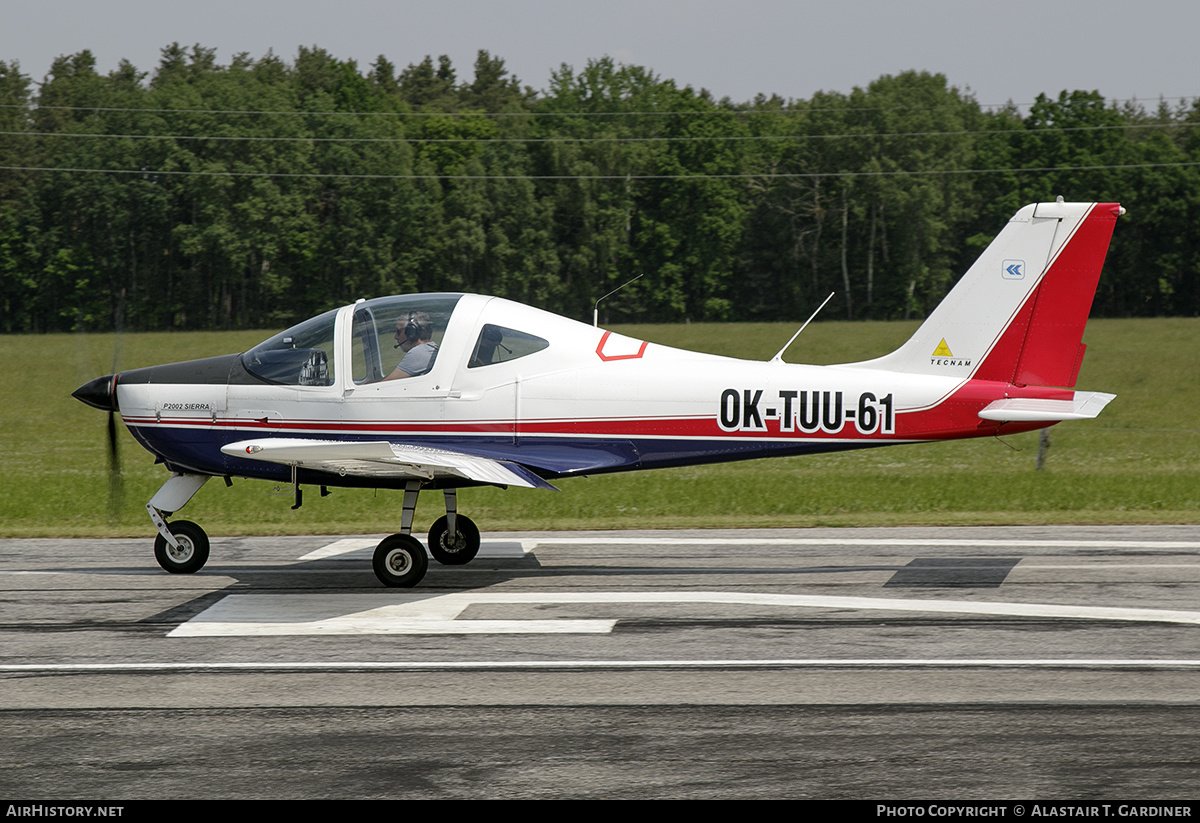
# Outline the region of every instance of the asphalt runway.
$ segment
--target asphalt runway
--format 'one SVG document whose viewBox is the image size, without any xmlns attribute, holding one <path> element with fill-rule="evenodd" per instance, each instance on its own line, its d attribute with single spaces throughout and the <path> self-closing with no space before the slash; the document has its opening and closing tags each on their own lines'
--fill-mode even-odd
<svg viewBox="0 0 1200 823">
<path fill-rule="evenodd" d="M 1027 527 L 682 531 L 486 534 L 480 557 L 467 567 L 432 566 L 418 589 L 393 591 L 379 585 L 370 568 L 370 547 L 382 537 L 213 538 L 210 564 L 196 576 L 169 576 L 154 563 L 150 540 L 0 540 L 0 796 L 25 800 L 88 801 L 153 798 L 787 798 L 1159 800 L 1194 796 L 1200 748 L 1200 527 Z"/>
</svg>

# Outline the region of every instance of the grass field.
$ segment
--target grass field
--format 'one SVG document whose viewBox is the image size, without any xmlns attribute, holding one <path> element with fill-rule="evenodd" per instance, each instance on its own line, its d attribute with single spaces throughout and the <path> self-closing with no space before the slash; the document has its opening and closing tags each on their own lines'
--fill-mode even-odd
<svg viewBox="0 0 1200 823">
<path fill-rule="evenodd" d="M 565 480 L 560 493 L 527 490 L 467 489 L 460 494 L 460 508 L 486 530 L 933 524 L 1200 523 L 1200 318 L 1091 321 L 1085 339 L 1089 346 L 1078 387 L 1119 395 L 1097 420 L 1056 425 L 1045 471 L 1036 472 L 1037 433 L 976 441 L 906 446 L 833 455 L 782 459 Z M 90 378 L 112 372 L 115 339 L 105 335 L 0 336 L 0 352 L 11 373 L 0 416 L 3 471 L 0 475 L 0 536 L 108 536 L 152 534 L 144 504 L 167 476 L 121 428 L 122 485 L 114 503 L 108 482 L 104 415 L 75 401 L 69 393 Z M 394 532 L 399 522 L 401 495 L 394 491 L 336 490 L 327 499 L 310 492 L 301 511 L 291 511 L 291 494 L 273 495 L 271 483 L 237 480 L 231 489 L 210 482 L 179 516 L 198 521 L 213 535 Z M 768 359 L 795 329 L 781 324 L 697 324 L 681 326 L 625 326 L 617 331 L 659 343 L 755 359 Z M 824 322 L 809 327 L 786 355 L 791 362 L 844 362 L 883 354 L 905 340 L 917 324 Z M 119 339 L 119 368 L 130 368 L 244 350 L 268 336 L 269 332 L 126 334 Z M 441 494 L 424 494 L 415 527 L 423 530 L 440 514 Z"/>
</svg>

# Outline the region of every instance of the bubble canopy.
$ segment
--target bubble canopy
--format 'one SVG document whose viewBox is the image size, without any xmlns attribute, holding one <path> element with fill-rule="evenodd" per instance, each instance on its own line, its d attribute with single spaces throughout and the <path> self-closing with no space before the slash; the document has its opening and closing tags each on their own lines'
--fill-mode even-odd
<svg viewBox="0 0 1200 823">
<path fill-rule="evenodd" d="M 399 347 L 408 334 L 418 334 L 439 346 L 461 294 L 418 294 L 386 297 L 364 301 L 355 305 L 351 329 L 352 372 L 355 383 L 366 383 L 382 379 L 390 371 L 384 362 L 386 352 Z M 250 373 L 267 382 L 287 385 L 332 386 L 335 378 L 334 357 L 335 326 L 339 309 L 333 309 L 289 328 L 242 354 L 243 365 Z"/>
</svg>

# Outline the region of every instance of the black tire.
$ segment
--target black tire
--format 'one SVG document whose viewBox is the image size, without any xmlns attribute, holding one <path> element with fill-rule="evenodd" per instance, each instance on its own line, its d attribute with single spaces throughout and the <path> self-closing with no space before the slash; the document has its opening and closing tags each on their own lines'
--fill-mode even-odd
<svg viewBox="0 0 1200 823">
<path fill-rule="evenodd" d="M 387 587 L 409 588 L 415 586 L 425 576 L 428 566 L 428 556 L 425 549 L 417 539 L 409 535 L 394 534 L 382 540 L 375 550 L 373 558 L 373 568 L 378 579 Z"/>
<path fill-rule="evenodd" d="M 190 521 L 180 520 L 168 523 L 168 528 L 178 541 L 179 548 L 172 547 L 161 534 L 156 536 L 154 547 L 155 559 L 165 571 L 175 574 L 189 574 L 200 570 L 205 564 L 209 556 L 210 546 L 208 536 L 201 527 Z"/>
<path fill-rule="evenodd" d="M 456 531 L 452 536 L 448 531 L 448 518 L 444 516 L 435 521 L 429 532 L 428 541 L 430 554 L 442 565 L 465 565 L 475 558 L 479 550 L 481 542 L 480 532 L 475 524 L 464 515 L 456 515 Z"/>
</svg>

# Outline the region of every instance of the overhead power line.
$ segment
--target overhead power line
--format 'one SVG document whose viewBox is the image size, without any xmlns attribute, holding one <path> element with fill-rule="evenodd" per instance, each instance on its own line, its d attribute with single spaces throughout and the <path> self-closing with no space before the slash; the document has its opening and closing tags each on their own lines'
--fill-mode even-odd
<svg viewBox="0 0 1200 823">
<path fill-rule="evenodd" d="M 1 166 L 0 171 L 133 175 L 145 177 L 166 176 L 303 179 L 455 180 L 533 181 L 592 180 L 643 180 L 647 181 L 717 179 L 797 179 L 891 177 L 1038 173 L 1073 171 L 1125 170 L 1161 168 L 1186 168 L 1200 166 L 1198 162 L 1189 162 L 1076 165 L 1008 168 L 870 171 L 774 172 L 753 173 L 656 175 L 649 174 L 541 175 L 386 174 L 303 172 L 255 172 L 125 169 L 109 169 L 62 167 Z"/>
<path fill-rule="evenodd" d="M 417 136 L 397 137 L 350 137 L 209 135 L 47 132 L 0 130 L 0 136 L 52 138 L 157 140 L 231 142 L 292 143 L 374 143 L 391 144 L 414 143 L 448 144 L 635 143 L 784 141 L 976 136 L 1028 136 L 1044 134 L 1190 128 L 1200 126 L 1200 121 L 1189 122 L 1127 124 L 1038 128 L 1030 130 L 1005 130 L 991 129 L 973 130 L 769 135 L 614 137 L 482 137 L 434 138 Z"/>
<path fill-rule="evenodd" d="M 67 106 L 31 104 L 0 104 L 0 108 L 14 108 L 32 111 L 46 111 L 228 115 L 263 116 L 333 116 L 411 118 L 444 117 L 658 117 L 669 116 L 798 115 L 829 112 L 928 111 L 959 109 L 972 100 L 963 97 L 960 103 L 932 106 L 809 106 L 803 101 L 790 101 L 776 109 L 717 108 L 705 110 L 593 111 L 519 111 L 497 112 L 465 111 L 454 112 L 438 111 L 416 111 L 400 112 L 206 109 L 116 107 L 106 106 Z M 1193 101 L 1200 97 L 1192 96 L 1115 99 L 1105 101 L 1108 106 Z M 982 111 L 1007 108 L 1028 109 L 1037 103 L 1014 103 L 1010 101 L 1002 104 L 976 104 Z"/>
</svg>

